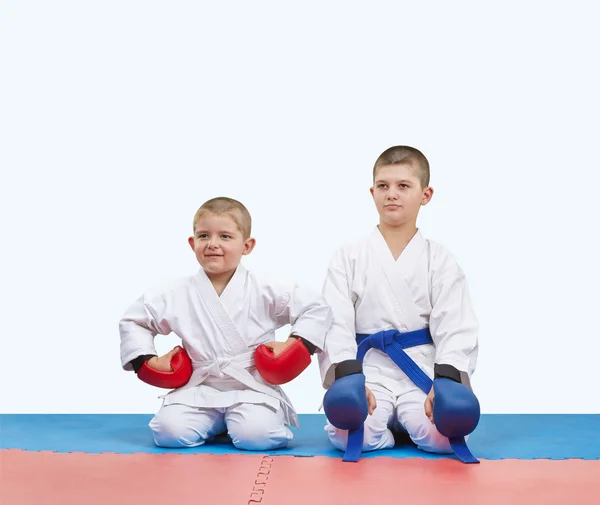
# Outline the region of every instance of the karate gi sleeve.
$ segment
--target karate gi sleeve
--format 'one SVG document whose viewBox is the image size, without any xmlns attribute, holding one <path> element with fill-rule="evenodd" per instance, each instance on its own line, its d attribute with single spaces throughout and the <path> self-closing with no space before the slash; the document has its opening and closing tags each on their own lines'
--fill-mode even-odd
<svg viewBox="0 0 600 505">
<path fill-rule="evenodd" d="M 311 354 L 317 350 L 323 350 L 326 333 L 331 324 L 332 316 L 331 308 L 317 291 L 301 286 L 295 285 L 290 288 L 271 286 L 271 292 L 269 308 L 271 317 L 275 319 L 278 325 L 283 326 L 287 324 L 291 325 L 290 335 L 301 338 Z"/>
<path fill-rule="evenodd" d="M 471 376 L 475 370 L 478 353 L 478 322 L 474 313 L 465 274 L 453 258 L 449 257 L 444 260 L 442 267 L 435 271 L 432 277 L 432 287 L 431 291 L 432 307 L 429 324 L 432 338 L 436 347 L 436 355 L 435 364 L 440 365 L 450 365 Z"/>
<path fill-rule="evenodd" d="M 356 359 L 357 350 L 355 324 L 355 313 L 353 296 L 351 290 L 351 279 L 350 268 L 345 258 L 343 250 L 339 250 L 332 259 L 329 266 L 323 288 L 323 295 L 332 308 L 333 314 L 333 321 L 325 340 L 325 347 L 323 351 L 318 357 L 322 382 L 324 388 L 328 389 L 335 379 L 335 368 L 337 364 L 346 360 L 352 360 Z"/>
<path fill-rule="evenodd" d="M 143 295 L 134 302 L 126 311 L 119 322 L 121 364 L 124 370 L 134 370 L 134 364 L 130 363 L 140 356 L 157 356 L 153 338 L 158 334 L 167 335 L 172 331 L 167 321 L 157 314 L 164 313 L 165 301 L 160 297 L 154 297 L 151 302 Z"/>
</svg>

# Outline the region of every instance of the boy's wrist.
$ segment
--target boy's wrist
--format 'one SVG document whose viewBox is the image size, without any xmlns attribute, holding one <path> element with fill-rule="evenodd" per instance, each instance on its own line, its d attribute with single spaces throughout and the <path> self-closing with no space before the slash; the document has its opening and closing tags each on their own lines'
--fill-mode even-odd
<svg viewBox="0 0 600 505">
<path fill-rule="evenodd" d="M 335 367 L 335 380 L 345 377 L 349 375 L 358 374 L 363 373 L 362 361 L 355 359 L 350 359 L 338 363 Z"/>
<path fill-rule="evenodd" d="M 142 355 L 130 361 L 130 363 L 135 373 L 137 374 L 146 361 L 147 361 L 154 357 L 158 357 L 155 355 Z"/>
<path fill-rule="evenodd" d="M 434 379 L 441 378 L 447 378 L 459 383 L 462 383 L 461 374 L 459 370 L 452 365 L 446 364 L 440 364 L 436 363 L 434 366 Z"/>
<path fill-rule="evenodd" d="M 298 337 L 302 342 L 309 352 L 311 356 L 312 355 L 316 352 L 317 348 L 316 346 L 302 337 Z"/>
<path fill-rule="evenodd" d="M 303 344 L 309 352 L 311 356 L 315 353 L 318 348 L 313 344 L 299 335 L 293 333 L 287 338 L 299 339 L 301 340 Z"/>
</svg>

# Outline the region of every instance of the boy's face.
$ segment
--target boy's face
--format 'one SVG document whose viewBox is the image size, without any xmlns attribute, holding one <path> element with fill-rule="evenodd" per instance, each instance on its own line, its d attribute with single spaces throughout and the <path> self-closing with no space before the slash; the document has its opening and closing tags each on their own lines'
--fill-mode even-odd
<svg viewBox="0 0 600 505">
<path fill-rule="evenodd" d="M 370 190 L 382 222 L 390 226 L 397 227 L 409 223 L 415 223 L 420 207 L 427 204 L 432 197 L 433 189 L 429 187 L 422 188 L 417 169 L 408 164 L 384 165 L 377 170 L 374 185 Z"/>
<path fill-rule="evenodd" d="M 250 253 L 254 247 L 256 241 L 251 238 L 245 240 L 235 221 L 229 215 L 223 214 L 221 215 L 206 215 L 199 218 L 196 223 L 194 236 L 189 238 L 188 241 L 195 254 L 198 261 L 207 274 L 217 275 L 234 272 L 239 264 L 242 256 Z"/>
</svg>

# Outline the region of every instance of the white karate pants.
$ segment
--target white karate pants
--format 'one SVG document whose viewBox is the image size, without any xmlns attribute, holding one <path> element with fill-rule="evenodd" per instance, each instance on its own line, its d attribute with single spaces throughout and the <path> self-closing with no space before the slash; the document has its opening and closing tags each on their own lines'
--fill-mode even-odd
<svg viewBox="0 0 600 505">
<path fill-rule="evenodd" d="M 201 445 L 227 430 L 235 447 L 239 449 L 264 451 L 286 447 L 289 441 L 293 439 L 293 435 L 290 429 L 284 424 L 284 414 L 282 408 L 275 411 L 266 405 L 245 403 L 235 405 L 228 408 L 210 409 L 192 407 L 180 404 L 172 404 L 163 406 L 151 421 L 149 425 L 153 432 L 155 442 L 157 446 L 174 448 L 183 447 L 193 447 Z"/>
<path fill-rule="evenodd" d="M 377 401 L 377 406 L 373 414 L 367 417 L 365 424 L 363 447 L 363 452 L 394 447 L 394 437 L 391 430 L 407 432 L 418 448 L 424 451 L 434 453 L 453 453 L 447 438 L 440 434 L 436 428 L 425 415 L 424 404 L 427 395 L 407 378 L 402 381 L 402 388 L 395 395 L 389 390 L 377 384 L 366 383 L 368 388 L 372 391 Z M 345 451 L 347 443 L 347 430 L 339 430 L 327 422 L 325 429 L 333 446 L 340 450 Z"/>
</svg>

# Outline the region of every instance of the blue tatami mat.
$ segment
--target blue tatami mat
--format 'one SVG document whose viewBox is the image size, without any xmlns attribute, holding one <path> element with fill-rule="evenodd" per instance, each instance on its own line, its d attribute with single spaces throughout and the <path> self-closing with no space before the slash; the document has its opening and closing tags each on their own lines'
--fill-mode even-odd
<svg viewBox="0 0 600 505">
<path fill-rule="evenodd" d="M 155 446 L 148 423 L 153 415 L 115 415 L 109 414 L 87 415 L 58 415 L 2 414 L 0 418 L 0 449 L 16 449 L 39 451 L 101 453 L 105 452 L 122 453 L 165 453 L 170 452 L 215 454 L 248 453 L 236 449 L 226 436 L 200 447 L 185 449 L 164 449 Z M 469 440 L 469 446 L 476 457 L 484 459 L 580 459 L 595 460 L 600 459 L 600 415 L 482 415 L 479 425 Z M 300 415 L 301 429 L 294 430 L 295 438 L 287 449 L 268 452 L 273 455 L 318 456 L 341 457 L 341 453 L 330 446 L 324 427 L 325 417 L 319 414 Z M 427 454 L 415 448 L 409 441 L 402 438 L 395 448 L 362 455 L 367 458 L 383 456 L 399 458 L 415 457 L 428 458 L 454 457 Z"/>
</svg>

